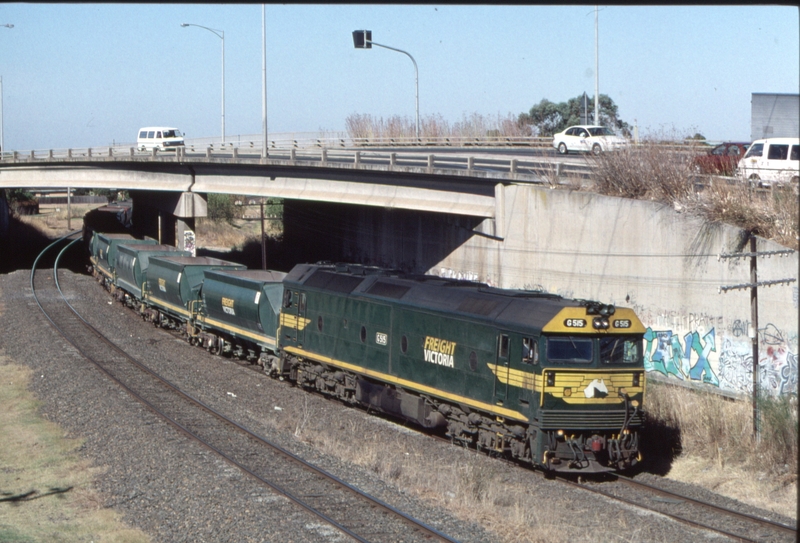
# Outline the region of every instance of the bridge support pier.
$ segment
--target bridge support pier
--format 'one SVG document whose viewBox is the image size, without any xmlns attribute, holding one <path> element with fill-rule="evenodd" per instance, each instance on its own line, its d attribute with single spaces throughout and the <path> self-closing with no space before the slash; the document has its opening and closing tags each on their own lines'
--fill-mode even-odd
<svg viewBox="0 0 800 543">
<path fill-rule="evenodd" d="M 195 218 L 207 216 L 207 201 L 204 195 L 190 192 L 176 193 L 172 192 L 168 193 L 152 191 L 138 191 L 130 190 L 130 194 L 133 202 L 132 216 L 133 228 L 136 235 L 143 236 L 148 236 L 158 240 L 162 244 L 173 245 L 179 249 L 191 251 L 194 255 L 196 249 Z"/>
</svg>

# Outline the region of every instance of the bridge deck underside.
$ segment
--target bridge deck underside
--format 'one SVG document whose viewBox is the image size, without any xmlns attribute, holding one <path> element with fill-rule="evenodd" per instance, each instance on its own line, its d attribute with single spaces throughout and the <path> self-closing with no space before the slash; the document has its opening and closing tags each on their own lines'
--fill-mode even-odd
<svg viewBox="0 0 800 543">
<path fill-rule="evenodd" d="M 220 167 L 203 168 L 176 164 L 163 171 L 151 171 L 128 168 L 114 168 L 91 166 L 28 166 L 0 169 L 0 188 L 36 187 L 41 188 L 101 188 L 105 189 L 237 194 L 416 210 L 484 217 L 495 217 L 494 182 L 472 183 L 466 180 L 430 179 L 419 176 L 406 176 L 392 177 L 375 175 L 354 180 L 332 173 L 329 178 L 281 176 L 278 171 L 244 171 L 229 173 Z"/>
</svg>

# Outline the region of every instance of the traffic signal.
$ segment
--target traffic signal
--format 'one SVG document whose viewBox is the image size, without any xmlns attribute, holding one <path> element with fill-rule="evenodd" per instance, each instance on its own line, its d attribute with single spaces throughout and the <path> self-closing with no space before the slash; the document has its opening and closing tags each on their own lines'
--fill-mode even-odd
<svg viewBox="0 0 800 543">
<path fill-rule="evenodd" d="M 372 32 L 369 30 L 358 30 L 353 32 L 353 40 L 355 48 L 366 48 L 368 49 L 372 47 Z"/>
</svg>

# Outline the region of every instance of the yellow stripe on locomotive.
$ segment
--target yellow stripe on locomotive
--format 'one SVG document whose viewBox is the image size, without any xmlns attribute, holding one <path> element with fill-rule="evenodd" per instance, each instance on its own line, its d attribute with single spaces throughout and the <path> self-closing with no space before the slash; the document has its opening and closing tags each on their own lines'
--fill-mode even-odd
<svg viewBox="0 0 800 543">
<path fill-rule="evenodd" d="M 540 406 L 543 402 L 545 394 L 564 401 L 569 404 L 622 404 L 624 400 L 620 393 L 633 397 L 644 392 L 644 382 L 643 371 L 630 371 L 618 372 L 585 370 L 587 369 L 546 368 L 539 374 L 498 366 L 494 364 L 486 364 L 501 383 L 541 393 Z"/>
<path fill-rule="evenodd" d="M 614 306 L 599 304 L 588 304 L 587 306 L 567 307 L 560 310 L 542 329 L 543 333 L 593 334 L 604 333 L 644 334 L 646 329 L 631 308 L 614 308 Z"/>
</svg>

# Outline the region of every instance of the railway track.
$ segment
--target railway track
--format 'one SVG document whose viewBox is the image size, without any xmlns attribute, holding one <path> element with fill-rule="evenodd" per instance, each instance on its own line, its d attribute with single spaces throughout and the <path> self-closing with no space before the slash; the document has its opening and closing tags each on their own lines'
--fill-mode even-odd
<svg viewBox="0 0 800 543">
<path fill-rule="evenodd" d="M 709 531 L 733 541 L 760 543 L 787 543 L 797 541 L 797 528 L 766 518 L 736 510 L 617 474 L 608 474 L 609 480 L 591 480 L 577 483 L 572 476 L 555 475 L 558 481 L 577 489 L 599 495 L 609 499 L 665 516 L 691 527 Z M 498 458 L 512 469 L 529 469 L 509 460 Z M 442 442 L 451 442 L 446 437 L 429 434 L 432 438 Z M 537 470 L 535 473 L 548 478 L 546 473 Z"/>
<path fill-rule="evenodd" d="M 580 483 L 562 478 L 558 478 L 564 483 L 605 497 L 666 516 L 684 524 L 716 533 L 735 541 L 764 543 L 773 542 L 795 542 L 797 537 L 797 528 L 774 521 L 739 511 L 620 475 L 613 475 L 614 482 L 598 483 Z"/>
<path fill-rule="evenodd" d="M 250 431 L 182 391 L 174 384 L 161 377 L 110 341 L 74 310 L 58 282 L 57 268 L 60 257 L 76 239 L 59 252 L 51 268 L 42 268 L 39 263 L 45 256 L 56 253 L 59 242 L 54 242 L 39 255 L 31 270 L 31 287 L 37 304 L 57 331 L 88 360 L 136 399 L 181 432 L 251 477 L 283 496 L 327 524 L 359 542 L 379 543 L 383 542 L 454 541 L 446 535 L 350 485 L 344 481 L 307 462 L 289 451 Z"/>
</svg>

